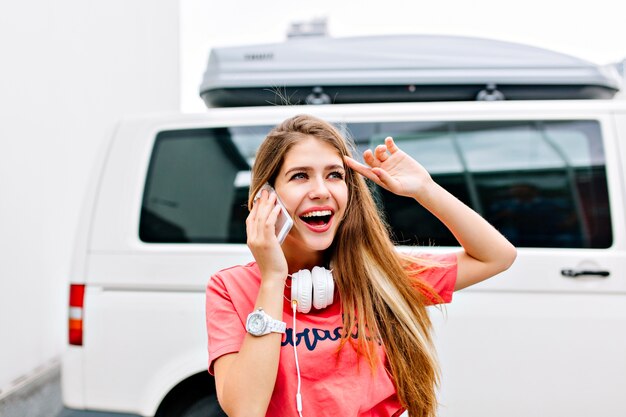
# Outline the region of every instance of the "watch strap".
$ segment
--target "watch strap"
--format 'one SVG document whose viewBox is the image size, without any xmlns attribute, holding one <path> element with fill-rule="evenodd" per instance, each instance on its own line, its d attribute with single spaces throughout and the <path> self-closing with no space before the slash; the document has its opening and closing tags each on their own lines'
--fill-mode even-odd
<svg viewBox="0 0 626 417">
<path fill-rule="evenodd" d="M 270 332 L 281 333 L 281 334 L 286 332 L 286 323 L 282 321 L 271 318 L 268 314 L 269 319 L 268 326 Z"/>
</svg>

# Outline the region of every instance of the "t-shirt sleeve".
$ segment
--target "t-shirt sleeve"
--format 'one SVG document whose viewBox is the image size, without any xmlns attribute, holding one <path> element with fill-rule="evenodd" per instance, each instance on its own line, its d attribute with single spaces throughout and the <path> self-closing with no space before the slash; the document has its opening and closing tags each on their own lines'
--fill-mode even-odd
<svg viewBox="0 0 626 417">
<path fill-rule="evenodd" d="M 226 354 L 231 353 L 238 352 L 242 344 L 246 333 L 245 326 L 237 312 L 222 278 L 219 274 L 215 274 L 211 279 L 207 285 L 206 294 L 206 321 L 208 341 L 208 371 L 213 375 L 213 365 L 216 359 Z"/>
<path fill-rule="evenodd" d="M 423 291 L 423 293 L 432 304 L 451 303 L 457 276 L 457 257 L 455 253 L 447 253 L 445 254 L 419 254 L 412 257 L 415 258 L 415 264 L 408 267 L 411 269 L 416 269 L 420 270 L 416 279 L 431 288 L 441 299 L 434 298 L 432 294 L 429 294 Z"/>
</svg>

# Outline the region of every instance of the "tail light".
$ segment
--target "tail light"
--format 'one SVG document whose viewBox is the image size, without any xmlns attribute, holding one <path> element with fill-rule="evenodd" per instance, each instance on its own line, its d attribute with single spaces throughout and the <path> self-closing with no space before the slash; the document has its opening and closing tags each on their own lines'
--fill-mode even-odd
<svg viewBox="0 0 626 417">
<path fill-rule="evenodd" d="M 85 284 L 70 284 L 69 311 L 69 321 L 68 325 L 69 343 L 71 345 L 83 346 L 83 308 Z"/>
</svg>

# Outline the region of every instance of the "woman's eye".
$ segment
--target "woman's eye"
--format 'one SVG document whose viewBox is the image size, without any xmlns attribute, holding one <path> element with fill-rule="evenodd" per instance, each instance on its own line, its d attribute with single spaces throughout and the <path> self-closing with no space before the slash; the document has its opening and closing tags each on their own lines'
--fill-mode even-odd
<svg viewBox="0 0 626 417">
<path fill-rule="evenodd" d="M 344 173 L 337 171 L 333 171 L 335 172 L 331 172 L 329 175 L 330 178 L 339 179 L 343 180 L 344 178 Z"/>
<path fill-rule="evenodd" d="M 304 179 L 306 179 L 306 174 L 302 172 L 303 173 L 295 173 L 293 176 L 292 174 L 291 180 Z"/>
</svg>

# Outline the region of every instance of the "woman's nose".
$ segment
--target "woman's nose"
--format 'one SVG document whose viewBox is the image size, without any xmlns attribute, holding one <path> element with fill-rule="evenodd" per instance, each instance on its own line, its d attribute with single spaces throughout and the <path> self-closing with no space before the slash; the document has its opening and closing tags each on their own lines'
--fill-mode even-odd
<svg viewBox="0 0 626 417">
<path fill-rule="evenodd" d="M 319 179 L 311 183 L 312 187 L 309 193 L 309 199 L 325 199 L 329 197 L 330 193 L 323 179 Z"/>
</svg>

